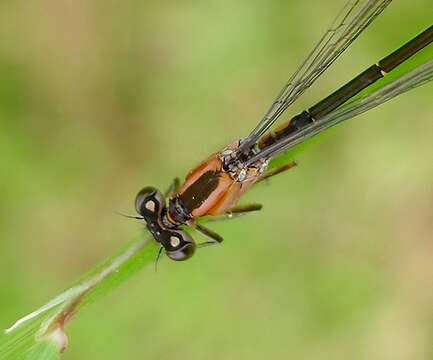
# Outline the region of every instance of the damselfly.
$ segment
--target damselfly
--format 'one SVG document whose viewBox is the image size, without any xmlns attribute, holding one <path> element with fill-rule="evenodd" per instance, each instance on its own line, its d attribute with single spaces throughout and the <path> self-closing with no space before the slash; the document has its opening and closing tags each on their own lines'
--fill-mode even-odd
<svg viewBox="0 0 433 360">
<path fill-rule="evenodd" d="M 282 113 L 310 87 L 314 82 L 360 34 L 389 4 L 392 0 L 348 0 L 337 16 L 306 58 L 286 83 L 259 123 L 247 137 L 235 141 L 212 155 L 187 174 L 185 181 L 182 186 L 177 178 L 164 194 L 152 187 L 146 187 L 139 192 L 136 198 L 136 210 L 143 217 L 136 217 L 145 220 L 147 227 L 166 254 L 173 260 L 185 260 L 193 255 L 197 247 L 202 247 L 222 242 L 222 237 L 199 223 L 197 219 L 210 215 L 215 220 L 232 218 L 260 209 L 262 205 L 234 206 L 243 193 L 254 184 L 295 166 L 295 161 L 290 161 L 278 167 L 267 170 L 269 160 L 338 123 L 351 118 L 433 78 L 433 58 L 407 72 L 403 75 L 356 99 L 354 97 L 433 41 L 433 25 L 395 51 L 368 68 L 339 89 L 310 108 L 291 118 L 273 131 L 268 131 Z M 192 227 L 207 236 L 212 240 L 196 245 L 192 238 L 182 227 Z"/>
</svg>

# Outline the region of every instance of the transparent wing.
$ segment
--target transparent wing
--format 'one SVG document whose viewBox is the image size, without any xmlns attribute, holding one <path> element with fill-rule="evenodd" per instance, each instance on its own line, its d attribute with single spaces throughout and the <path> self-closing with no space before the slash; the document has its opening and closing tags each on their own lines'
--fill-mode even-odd
<svg viewBox="0 0 433 360">
<path fill-rule="evenodd" d="M 254 130 L 243 140 L 241 145 L 238 149 L 239 153 L 251 147 L 269 128 L 277 119 L 306 89 L 310 87 L 313 83 L 359 35 L 383 10 L 392 0 L 348 0 L 340 11 L 332 23 L 306 58 L 286 83 L 278 95 Z"/>
<path fill-rule="evenodd" d="M 403 93 L 427 82 L 433 80 L 433 58 L 432 58 L 401 76 L 383 85 L 374 91 L 363 96 L 358 99 L 341 106 L 321 119 L 289 137 L 283 139 L 264 149 L 260 152 L 246 161 L 247 165 L 252 163 L 261 158 L 272 158 L 331 127 L 343 121 L 354 117 Z"/>
</svg>

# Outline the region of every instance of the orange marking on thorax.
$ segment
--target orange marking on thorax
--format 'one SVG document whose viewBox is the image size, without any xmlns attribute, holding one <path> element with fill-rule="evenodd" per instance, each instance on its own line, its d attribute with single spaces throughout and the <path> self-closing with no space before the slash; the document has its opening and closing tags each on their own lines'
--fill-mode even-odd
<svg viewBox="0 0 433 360">
<path fill-rule="evenodd" d="M 182 194 L 191 184 L 198 180 L 199 177 L 208 171 L 213 171 L 217 172 L 221 171 L 222 165 L 220 160 L 217 156 L 217 154 L 214 154 L 200 164 L 186 175 L 185 183 L 181 187 L 178 194 Z"/>
<path fill-rule="evenodd" d="M 234 149 L 238 146 L 238 142 L 234 142 L 218 153 L 213 154 L 207 159 L 201 163 L 187 174 L 185 182 L 180 189 L 176 196 L 182 195 L 191 186 L 204 174 L 210 171 L 215 172 L 215 176 L 218 177 L 218 185 L 199 206 L 194 209 L 187 209 L 192 217 L 199 217 L 207 215 L 216 215 L 224 212 L 235 204 L 239 198 L 254 182 L 258 180 L 259 176 L 257 168 L 253 167 L 248 168 L 244 181 L 237 181 L 231 177 L 229 173 L 223 170 L 223 165 L 221 159 L 221 152 L 227 149 Z"/>
<path fill-rule="evenodd" d="M 214 208 L 226 195 L 229 191 L 231 186 L 234 184 L 234 180 L 225 172 L 221 172 L 218 174 L 219 180 L 218 185 L 214 191 L 209 195 L 207 199 L 203 202 L 201 206 L 197 208 L 192 211 L 191 215 L 195 217 L 199 217 L 204 216 L 210 214 L 210 210 Z"/>
</svg>

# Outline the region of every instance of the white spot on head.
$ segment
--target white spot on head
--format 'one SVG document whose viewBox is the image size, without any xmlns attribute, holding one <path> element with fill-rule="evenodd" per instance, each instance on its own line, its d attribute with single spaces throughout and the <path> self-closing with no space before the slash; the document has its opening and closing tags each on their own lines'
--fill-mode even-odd
<svg viewBox="0 0 433 360">
<path fill-rule="evenodd" d="M 155 210 L 155 202 L 152 200 L 150 200 L 146 202 L 145 207 L 147 209 L 152 212 L 156 211 Z"/>
<path fill-rule="evenodd" d="M 170 244 L 172 247 L 176 247 L 179 246 L 180 242 L 180 239 L 176 236 L 171 236 L 170 239 Z"/>
</svg>

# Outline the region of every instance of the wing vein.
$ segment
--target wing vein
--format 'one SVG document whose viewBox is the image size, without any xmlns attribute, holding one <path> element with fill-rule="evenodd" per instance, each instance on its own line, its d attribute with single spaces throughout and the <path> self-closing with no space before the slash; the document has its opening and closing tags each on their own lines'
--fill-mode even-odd
<svg viewBox="0 0 433 360">
<path fill-rule="evenodd" d="M 278 155 L 306 140 L 343 121 L 354 117 L 391 99 L 403 93 L 433 80 L 433 58 L 418 66 L 399 77 L 383 85 L 377 89 L 363 96 L 358 99 L 343 105 L 309 126 L 290 136 L 279 141 L 264 149 L 246 162 L 247 165 L 259 159 L 265 158 L 269 159 Z"/>
<path fill-rule="evenodd" d="M 385 8 L 392 0 L 366 0 L 362 2 L 359 0 L 348 0 L 338 14 L 331 24 L 307 56 L 285 84 L 258 124 L 253 130 L 242 142 L 237 152 L 242 152 L 249 148 L 270 128 L 283 112 L 309 88 L 314 82 L 360 34 Z"/>
</svg>

